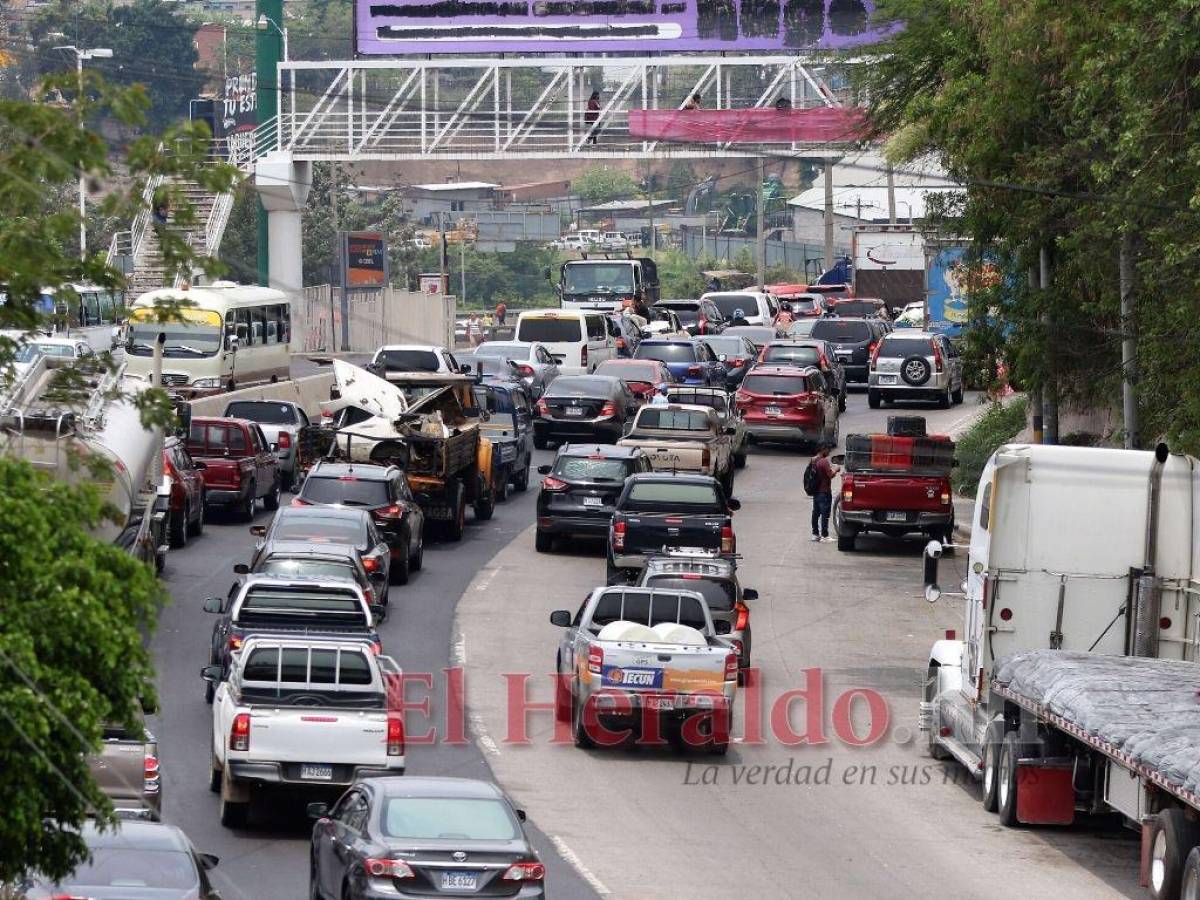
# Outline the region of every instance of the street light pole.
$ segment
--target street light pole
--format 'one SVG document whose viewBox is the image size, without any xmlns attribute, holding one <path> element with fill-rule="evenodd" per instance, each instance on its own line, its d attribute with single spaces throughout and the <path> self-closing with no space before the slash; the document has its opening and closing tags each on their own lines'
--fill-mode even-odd
<svg viewBox="0 0 1200 900">
<path fill-rule="evenodd" d="M 114 55 L 110 48 L 81 49 L 74 45 L 61 45 L 53 48 L 57 50 L 68 50 L 75 54 L 77 74 L 77 104 L 79 128 L 83 132 L 85 125 L 83 103 L 84 90 L 83 61 L 95 58 L 110 58 Z M 78 203 L 80 222 L 80 260 L 86 259 L 87 248 L 86 243 L 86 174 L 81 167 L 78 189 Z M 62 37 L 62 33 L 52 33 L 50 37 Z"/>
<path fill-rule="evenodd" d="M 282 61 L 286 62 L 289 61 L 287 28 L 282 26 L 272 18 L 262 13 L 257 20 L 257 28 L 264 29 L 269 26 L 273 28 L 281 35 L 282 43 Z"/>
</svg>

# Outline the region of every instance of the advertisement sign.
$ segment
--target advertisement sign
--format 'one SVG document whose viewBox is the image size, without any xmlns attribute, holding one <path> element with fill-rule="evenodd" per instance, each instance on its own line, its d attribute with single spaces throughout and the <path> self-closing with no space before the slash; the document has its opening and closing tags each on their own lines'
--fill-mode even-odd
<svg viewBox="0 0 1200 900">
<path fill-rule="evenodd" d="M 958 334 L 967 322 L 969 314 L 968 303 L 972 290 L 994 287 L 1001 281 L 1002 274 L 995 264 L 986 260 L 974 267 L 968 264 L 966 257 L 967 249 L 962 246 L 950 246 L 939 249 L 932 255 L 928 271 L 928 292 L 927 296 L 929 327 L 953 336 Z"/>
<path fill-rule="evenodd" d="M 624 52 L 643 54 L 656 52 L 791 51 L 803 49 L 841 49 L 876 42 L 896 26 L 874 27 L 871 22 L 876 4 L 870 0 L 598 0 L 355 0 L 355 50 L 360 55 Z"/>
<path fill-rule="evenodd" d="M 861 110 L 851 108 L 823 107 L 781 110 L 770 108 L 674 110 L 631 109 L 628 113 L 630 137 L 648 140 L 677 141 L 692 143 L 810 143 L 814 144 L 847 143 L 862 139 L 866 133 L 866 123 Z"/>
<path fill-rule="evenodd" d="M 386 242 L 383 234 L 379 232 L 345 232 L 343 236 L 343 241 L 345 266 L 344 271 L 344 283 L 347 288 L 365 289 L 386 287 L 387 281 L 387 259 Z"/>
<path fill-rule="evenodd" d="M 448 276 L 444 276 L 439 273 L 423 273 L 419 275 L 419 291 L 428 294 L 439 294 L 444 295 L 449 292 L 447 284 Z"/>
<path fill-rule="evenodd" d="M 226 148 L 225 156 L 230 159 L 253 154 L 253 137 L 256 126 L 257 73 L 251 73 L 229 75 L 224 81 L 221 99 L 216 101 L 214 112 L 214 135 Z"/>
</svg>

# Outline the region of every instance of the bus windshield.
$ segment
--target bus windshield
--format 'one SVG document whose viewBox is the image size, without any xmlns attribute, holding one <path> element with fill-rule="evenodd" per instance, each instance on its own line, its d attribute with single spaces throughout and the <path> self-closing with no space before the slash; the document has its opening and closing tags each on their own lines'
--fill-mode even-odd
<svg viewBox="0 0 1200 900">
<path fill-rule="evenodd" d="M 565 268 L 563 291 L 570 294 L 591 292 L 629 294 L 634 293 L 633 272 L 633 264 L 629 261 L 606 263 L 582 261 L 576 263 L 568 263 Z"/>
<path fill-rule="evenodd" d="M 139 309 L 130 317 L 126 353 L 139 356 L 150 356 L 159 333 L 165 333 L 164 357 L 204 357 L 213 356 L 221 349 L 222 337 L 221 319 L 216 312 L 191 309 L 179 309 L 174 321 L 161 323 L 154 321 L 155 311 L 147 309 Z"/>
</svg>

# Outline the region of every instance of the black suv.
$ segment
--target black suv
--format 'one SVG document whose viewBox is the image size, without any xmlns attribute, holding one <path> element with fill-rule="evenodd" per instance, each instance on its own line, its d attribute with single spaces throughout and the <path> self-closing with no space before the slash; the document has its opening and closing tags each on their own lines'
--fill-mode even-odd
<svg viewBox="0 0 1200 900">
<path fill-rule="evenodd" d="M 322 505 L 359 508 L 368 512 L 390 549 L 392 583 L 407 584 L 410 570 L 420 570 L 423 560 L 423 539 L 424 513 L 413 497 L 404 472 L 395 466 L 337 463 L 321 461 L 311 468 L 298 495 L 291 503 L 295 506 Z"/>
<path fill-rule="evenodd" d="M 829 318 L 818 320 L 811 330 L 811 338 L 824 340 L 832 345 L 838 361 L 844 365 L 846 383 L 865 385 L 868 381 L 871 355 L 886 332 L 885 325 L 874 319 Z"/>
<path fill-rule="evenodd" d="M 538 552 L 550 552 L 556 535 L 586 535 L 603 537 L 607 535 L 615 504 L 629 475 L 652 471 L 649 459 L 640 448 L 592 444 L 565 444 L 560 449 L 553 465 L 541 465 L 538 470 L 544 477 L 537 501 L 537 523 L 535 547 Z"/>
<path fill-rule="evenodd" d="M 664 300 L 655 304 L 655 308 L 668 309 L 675 313 L 689 335 L 694 336 L 720 334 L 726 328 L 727 320 L 715 303 L 710 300 Z"/>
</svg>

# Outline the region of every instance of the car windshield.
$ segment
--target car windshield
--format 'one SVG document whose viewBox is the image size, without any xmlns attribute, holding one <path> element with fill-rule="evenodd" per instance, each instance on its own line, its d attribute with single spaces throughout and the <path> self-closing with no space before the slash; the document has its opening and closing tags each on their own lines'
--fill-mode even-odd
<svg viewBox="0 0 1200 900">
<path fill-rule="evenodd" d="M 927 339 L 899 338 L 889 338 L 884 340 L 880 349 L 879 356 L 887 358 L 905 358 L 911 356 L 917 356 L 924 357 L 932 354 L 932 342 Z"/>
<path fill-rule="evenodd" d="M 691 590 L 701 594 L 712 611 L 729 611 L 735 606 L 734 586 L 729 580 L 716 580 L 693 574 L 685 575 L 658 575 L 648 577 L 644 586 L 658 590 Z"/>
<path fill-rule="evenodd" d="M 340 517 L 304 515 L 300 516 L 277 517 L 275 525 L 271 533 L 271 538 L 278 541 L 302 541 L 316 543 L 349 545 L 359 547 L 365 547 L 367 542 L 367 531 L 365 519 L 357 521 Z"/>
<path fill-rule="evenodd" d="M 183 850 L 160 850 L 134 846 L 131 841 L 130 846 L 93 848 L 91 861 L 81 863 L 71 876 L 59 883 L 58 887 L 69 891 L 70 896 L 85 895 L 88 888 L 127 889 L 129 896 L 152 896 L 144 889 L 198 890 L 199 880 L 196 864 L 191 855 Z M 120 896 L 106 890 L 104 896 Z"/>
<path fill-rule="evenodd" d="M 756 298 L 751 296 L 734 294 L 714 294 L 706 297 L 705 299 L 713 302 L 726 318 L 733 318 L 740 309 L 742 317 L 754 316 L 758 315 L 758 306 Z"/>
<path fill-rule="evenodd" d="M 292 425 L 298 423 L 298 416 L 295 407 L 290 404 L 265 401 L 236 401 L 228 405 L 225 411 L 225 417 L 246 419 L 264 424 L 277 425 Z"/>
<path fill-rule="evenodd" d="M 135 310 L 128 321 L 126 352 L 134 355 L 151 356 L 159 334 L 165 335 L 163 355 L 170 358 L 181 358 L 213 356 L 221 349 L 222 339 L 221 319 L 218 312 L 184 307 L 176 310 L 177 321 L 155 322 L 156 310 L 145 308 Z"/>
<path fill-rule="evenodd" d="M 705 338 L 705 342 L 715 355 L 727 355 L 730 359 L 747 355 L 748 351 L 740 337 L 729 337 L 718 336 Z"/>
<path fill-rule="evenodd" d="M 840 316 L 872 316 L 879 315 L 881 310 L 876 304 L 863 302 L 845 301 L 836 304 L 833 311 Z"/>
<path fill-rule="evenodd" d="M 611 395 L 613 382 L 608 378 L 567 376 L 556 379 L 546 390 L 544 396 L 549 398 L 562 397 L 607 397 Z"/>
<path fill-rule="evenodd" d="M 665 362 L 696 362 L 696 346 L 690 343 L 672 343 L 668 344 L 643 342 L 638 347 L 634 355 L 635 359 L 650 359 Z"/>
<path fill-rule="evenodd" d="M 850 320 L 823 319 L 817 321 L 811 332 L 812 337 L 839 343 L 867 342 L 872 338 L 872 329 L 866 322 Z"/>
<path fill-rule="evenodd" d="M 327 578 L 339 580 L 355 580 L 355 568 L 349 561 L 341 562 L 314 559 L 279 557 L 269 559 L 256 569 L 255 574 L 271 575 L 286 579 Z"/>
<path fill-rule="evenodd" d="M 629 294 L 634 292 L 633 262 L 602 263 L 586 261 L 567 262 L 565 269 L 563 289 L 566 293 L 592 292 Z"/>
<path fill-rule="evenodd" d="M 790 337 L 807 337 L 811 335 L 815 327 L 820 320 L 818 319 L 805 319 L 792 323 L 787 330 Z"/>
<path fill-rule="evenodd" d="M 756 374 L 750 373 L 743 382 L 743 389 L 749 393 L 781 395 L 792 395 L 806 392 L 806 379 L 802 376 L 792 376 Z"/>
<path fill-rule="evenodd" d="M 556 462 L 552 473 L 562 478 L 578 481 L 604 481 L 619 482 L 624 481 L 631 468 L 631 462 L 627 460 L 597 457 L 562 456 Z"/>
<path fill-rule="evenodd" d="M 673 387 L 668 390 L 668 399 L 673 403 L 710 407 L 719 412 L 724 412 L 727 408 L 727 395 L 719 391 L 698 389 L 683 387 Z"/>
<path fill-rule="evenodd" d="M 710 431 L 711 427 L 707 413 L 694 410 L 664 408 L 651 406 L 643 408 L 637 420 L 636 428 L 688 431 Z"/>
<path fill-rule="evenodd" d="M 817 298 L 809 297 L 796 297 L 788 301 L 795 312 L 810 311 L 816 308 Z"/>
<path fill-rule="evenodd" d="M 246 436 L 241 426 L 220 424 L 205 424 L 193 421 L 190 426 L 188 441 L 188 450 L 195 456 L 228 454 L 232 456 L 245 455 L 248 451 Z"/>
<path fill-rule="evenodd" d="M 763 361 L 809 365 L 816 365 L 820 358 L 820 353 L 815 347 L 805 346 L 773 345 L 767 347 Z"/>
<path fill-rule="evenodd" d="M 634 507 L 650 509 L 655 508 L 696 507 L 698 511 L 725 511 L 715 485 L 675 481 L 645 481 L 632 485 L 626 498 L 628 503 Z"/>
<path fill-rule="evenodd" d="M 274 585 L 250 587 L 242 603 L 242 612 L 269 610 L 285 610 L 353 614 L 361 612 L 362 607 L 356 596 L 331 587 L 324 590 L 304 589 L 290 589 Z"/>
<path fill-rule="evenodd" d="M 474 798 L 402 797 L 386 799 L 381 817 L 382 832 L 388 837 L 412 840 L 448 840 L 513 841 L 521 838 L 519 826 L 514 816 L 502 800 Z"/>
<path fill-rule="evenodd" d="M 519 321 L 516 337 L 522 341 L 550 343 L 548 344 L 576 342 L 583 340 L 583 321 L 579 318 L 563 318 L 546 316 L 524 318 Z"/>
<path fill-rule="evenodd" d="M 693 324 L 699 322 L 700 312 L 698 303 L 687 306 L 679 306 L 671 305 L 670 309 L 675 312 L 681 323 L 685 324 Z"/>
<path fill-rule="evenodd" d="M 373 361 L 377 365 L 390 372 L 439 372 L 440 364 L 438 354 L 431 350 L 413 349 L 384 349 L 379 351 Z"/>
<path fill-rule="evenodd" d="M 658 382 L 659 369 L 650 363 L 640 364 L 617 361 L 608 361 L 597 367 L 594 374 L 620 378 L 625 381 L 644 382 Z"/>
<path fill-rule="evenodd" d="M 14 356 L 15 362 L 28 363 L 40 356 L 47 356 L 65 358 L 73 358 L 75 354 L 73 345 L 33 342 L 23 344 Z"/>
<path fill-rule="evenodd" d="M 592 616 L 593 626 L 601 626 L 619 620 L 638 622 L 652 626 L 662 623 L 679 623 L 704 631 L 707 627 L 702 607 L 692 598 L 666 592 L 653 594 L 645 593 L 627 593 L 623 591 L 604 595 L 598 600 Z"/>
<path fill-rule="evenodd" d="M 325 476 L 318 474 L 310 474 L 304 483 L 300 496 L 304 500 L 313 503 L 369 507 L 385 505 L 390 501 L 388 482 L 384 480 L 368 479 L 361 479 L 355 475 Z"/>
</svg>

